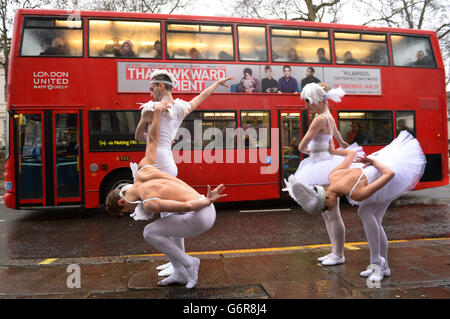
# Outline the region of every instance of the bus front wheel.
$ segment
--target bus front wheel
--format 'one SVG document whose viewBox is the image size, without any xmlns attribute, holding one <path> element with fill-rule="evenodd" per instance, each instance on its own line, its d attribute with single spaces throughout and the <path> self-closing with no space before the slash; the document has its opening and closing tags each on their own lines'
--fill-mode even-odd
<svg viewBox="0 0 450 319">
<path fill-rule="evenodd" d="M 131 184 L 133 183 L 133 179 L 132 175 L 131 170 L 127 169 L 129 170 L 121 170 L 112 174 L 107 176 L 103 182 L 100 188 L 100 202 L 104 207 L 106 200 L 106 198 L 109 192 L 114 189 L 124 184 Z"/>
</svg>

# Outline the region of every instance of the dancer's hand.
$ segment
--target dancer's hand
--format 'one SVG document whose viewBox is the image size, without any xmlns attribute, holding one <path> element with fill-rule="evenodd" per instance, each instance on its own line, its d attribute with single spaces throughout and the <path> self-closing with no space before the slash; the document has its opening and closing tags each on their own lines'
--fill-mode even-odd
<svg viewBox="0 0 450 319">
<path fill-rule="evenodd" d="M 355 163 L 361 163 L 365 164 L 364 167 L 366 167 L 372 165 L 373 165 L 374 161 L 373 159 L 369 158 L 365 155 L 361 156 L 363 157 L 359 157 L 354 160 Z"/>
<path fill-rule="evenodd" d="M 154 108 L 155 111 L 159 111 L 163 112 L 166 111 L 172 107 L 168 104 L 170 102 L 166 100 L 164 101 L 162 101 L 155 103 Z"/>
<path fill-rule="evenodd" d="M 339 144 L 339 146 L 345 149 L 349 147 L 349 144 L 347 142 L 343 141 L 342 140 Z"/>
<path fill-rule="evenodd" d="M 223 197 L 227 196 L 227 194 L 223 194 L 222 196 L 222 193 L 225 188 L 223 184 L 218 185 L 212 192 L 211 189 L 211 188 L 208 184 L 208 190 L 207 199 L 208 199 L 212 202 L 214 202 Z"/>
<path fill-rule="evenodd" d="M 231 87 L 227 84 L 225 83 L 230 80 L 234 80 L 234 77 L 225 77 L 227 78 L 222 78 L 218 80 L 217 81 L 218 84 L 224 86 L 228 88 Z"/>
</svg>

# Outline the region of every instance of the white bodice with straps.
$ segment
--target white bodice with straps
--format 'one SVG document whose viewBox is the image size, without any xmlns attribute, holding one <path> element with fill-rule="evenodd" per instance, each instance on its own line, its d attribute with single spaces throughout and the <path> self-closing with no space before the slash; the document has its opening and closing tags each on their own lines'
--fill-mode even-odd
<svg viewBox="0 0 450 319">
<path fill-rule="evenodd" d="M 322 114 L 318 116 L 323 116 L 327 121 L 330 132 L 330 134 L 317 133 L 308 145 L 308 148 L 311 152 L 309 156 L 313 162 L 315 162 L 331 158 L 331 155 L 329 151 L 329 144 L 332 138 L 332 128 L 329 118 Z"/>
</svg>

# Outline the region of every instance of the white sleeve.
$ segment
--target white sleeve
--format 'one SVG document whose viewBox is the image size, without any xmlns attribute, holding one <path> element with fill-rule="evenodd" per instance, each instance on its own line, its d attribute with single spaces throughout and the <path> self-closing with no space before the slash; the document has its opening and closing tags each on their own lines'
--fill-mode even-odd
<svg viewBox="0 0 450 319">
<path fill-rule="evenodd" d="M 133 180 L 135 180 L 137 174 L 138 168 L 138 164 L 133 162 L 130 162 L 130 167 L 132 171 Z"/>
<path fill-rule="evenodd" d="M 146 212 L 145 214 L 145 210 L 143 206 L 143 203 L 139 203 L 136 207 L 133 214 L 129 215 L 136 221 L 141 220 L 148 220 L 153 218 L 153 214 L 149 215 Z"/>
<path fill-rule="evenodd" d="M 141 111 L 141 115 L 146 112 L 149 111 L 154 111 L 154 102 L 152 101 L 148 101 L 148 102 L 140 106 Z"/>
<path fill-rule="evenodd" d="M 183 120 L 185 117 L 189 112 L 190 108 L 190 104 L 187 102 L 180 99 L 176 99 L 174 105 L 169 109 L 169 113 L 170 113 L 172 119 L 179 120 Z"/>
</svg>

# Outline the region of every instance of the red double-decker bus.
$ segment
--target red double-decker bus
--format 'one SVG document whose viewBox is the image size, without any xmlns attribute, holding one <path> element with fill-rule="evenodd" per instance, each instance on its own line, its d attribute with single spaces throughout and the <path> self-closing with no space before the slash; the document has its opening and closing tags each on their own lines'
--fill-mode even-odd
<svg viewBox="0 0 450 319">
<path fill-rule="evenodd" d="M 273 199 L 282 197 L 283 179 L 295 171 L 302 157 L 296 147 L 309 126 L 310 117 L 298 95 L 307 81 L 319 80 L 333 87 L 341 86 L 347 93 L 342 102 L 331 107 L 340 132 L 349 143 L 358 142 L 368 154 L 386 145 L 403 129 L 409 130 L 420 141 L 427 158 L 426 170 L 417 188 L 441 186 L 448 183 L 446 106 L 444 68 L 436 34 L 429 31 L 291 21 L 107 12 L 74 12 L 47 10 L 18 10 L 15 17 L 10 59 L 7 102 L 8 120 L 4 203 L 11 208 L 78 205 L 90 208 L 99 207 L 110 189 L 125 181 L 132 181 L 129 163 L 142 159 L 145 144 L 134 141 L 134 132 L 140 116 L 139 105 L 149 100 L 149 76 L 153 69 L 168 69 L 178 78 L 173 97 L 189 100 L 220 77 L 235 76 L 229 89 L 221 87 L 184 121 L 173 147 L 181 179 L 204 193 L 207 184 L 226 184 L 229 201 Z M 313 71 L 315 79 L 305 77 Z"/>
</svg>

